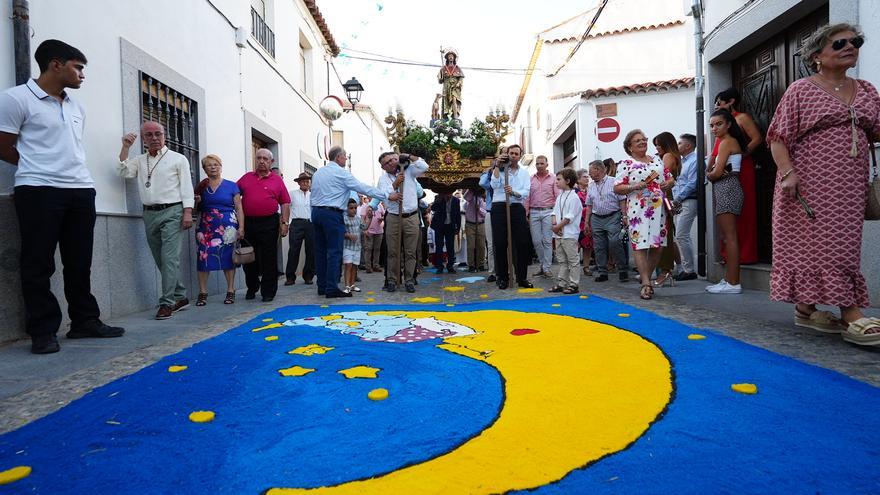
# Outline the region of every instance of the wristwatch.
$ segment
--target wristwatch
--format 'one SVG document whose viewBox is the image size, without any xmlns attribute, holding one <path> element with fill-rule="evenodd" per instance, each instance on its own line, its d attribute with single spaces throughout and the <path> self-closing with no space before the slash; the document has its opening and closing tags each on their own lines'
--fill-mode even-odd
<svg viewBox="0 0 880 495">
<path fill-rule="evenodd" d="M 288 222 L 283 220 L 280 223 L 283 225 L 288 225 Z"/>
</svg>

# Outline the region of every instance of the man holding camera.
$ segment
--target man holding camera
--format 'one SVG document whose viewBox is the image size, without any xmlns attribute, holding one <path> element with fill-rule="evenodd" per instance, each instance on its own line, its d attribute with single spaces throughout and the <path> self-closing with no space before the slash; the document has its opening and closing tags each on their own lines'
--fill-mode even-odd
<svg viewBox="0 0 880 495">
<path fill-rule="evenodd" d="M 417 177 L 421 176 L 428 168 L 428 164 L 422 159 L 405 154 L 399 154 L 392 152 L 381 153 L 378 161 L 385 172 L 378 180 L 377 188 L 389 198 L 384 203 L 386 211 L 385 219 L 387 252 L 386 269 L 386 291 L 391 292 L 396 291 L 398 277 L 402 271 L 402 280 L 408 293 L 415 293 L 415 279 L 416 257 L 420 236 L 419 202 Z"/>
<path fill-rule="evenodd" d="M 503 290 L 508 288 L 510 275 L 508 265 L 508 239 L 512 244 L 513 262 L 517 285 L 522 288 L 532 288 L 533 286 L 527 279 L 527 269 L 529 261 L 529 244 L 531 239 L 529 227 L 525 212 L 524 202 L 528 200 L 531 185 L 529 172 L 518 164 L 523 150 L 519 145 L 514 144 L 505 149 L 492 165 L 490 184 L 493 190 L 491 214 L 491 227 L 495 252 L 495 271 L 497 287 Z M 510 233 L 507 227 L 509 210 L 510 218 Z"/>
</svg>

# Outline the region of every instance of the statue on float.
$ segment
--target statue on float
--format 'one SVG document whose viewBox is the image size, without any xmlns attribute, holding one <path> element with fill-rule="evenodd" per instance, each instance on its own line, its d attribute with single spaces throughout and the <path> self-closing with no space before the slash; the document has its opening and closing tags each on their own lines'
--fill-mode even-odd
<svg viewBox="0 0 880 495">
<path fill-rule="evenodd" d="M 444 61 L 444 65 L 440 69 L 438 76 L 438 82 L 443 85 L 442 96 L 442 108 L 440 117 L 449 120 L 459 120 L 460 116 L 462 101 L 462 88 L 464 75 L 457 63 L 458 55 L 457 51 L 453 48 L 441 48 L 441 53 Z"/>
</svg>

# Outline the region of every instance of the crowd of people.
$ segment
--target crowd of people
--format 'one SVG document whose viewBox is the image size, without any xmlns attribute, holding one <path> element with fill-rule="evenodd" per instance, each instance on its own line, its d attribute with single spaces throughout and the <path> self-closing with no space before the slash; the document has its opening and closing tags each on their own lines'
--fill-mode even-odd
<svg viewBox="0 0 880 495">
<path fill-rule="evenodd" d="M 312 175 L 304 172 L 295 179 L 298 187 L 289 192 L 268 148 L 255 151 L 255 168 L 234 182 L 223 178 L 223 159 L 211 153 L 201 160 L 205 178 L 194 186 L 186 157 L 167 148 L 162 124 L 147 120 L 139 131 L 145 152 L 129 156 L 138 134 L 124 134 L 116 173 L 137 182 L 147 242 L 162 280 L 155 319 L 167 319 L 190 305 L 180 272 L 181 243 L 186 232 L 195 226 L 199 290 L 195 306 L 208 304 L 208 273 L 222 270 L 227 284 L 224 304 L 235 304 L 236 258 L 242 245 L 253 248 L 254 261 L 244 264 L 246 299 L 274 300 L 281 275 L 285 285 L 295 285 L 303 250 L 301 280 L 326 298 L 344 298 L 360 291 L 358 271 L 384 272 L 384 291 L 415 293 L 419 274 L 432 265 L 436 273 L 482 273 L 500 289 L 533 287 L 527 267 L 537 265 L 532 277 L 556 278 L 549 292 L 571 294 L 579 292 L 581 275 L 594 276 L 595 283 L 607 282 L 612 271 L 624 283 L 637 271 L 640 297 L 650 301 L 659 287 L 697 278 L 690 234 L 698 210 L 697 179 L 700 166 L 705 168 L 726 275 L 705 290 L 713 294 L 740 294 L 740 264 L 756 263 L 755 172 L 757 151 L 768 146 L 778 170 L 773 205 L 773 262 L 770 298 L 795 304 L 795 325 L 838 334 L 858 345 L 880 345 L 880 319 L 866 317 L 861 309 L 870 305 L 860 262 L 870 144 L 880 136 L 880 97 L 872 84 L 845 76 L 865 39 L 856 26 L 840 24 L 822 28 L 806 41 L 803 52 L 815 74 L 793 83 L 783 96 L 765 138 L 749 114 L 739 111 L 741 97 L 734 88 L 718 94 L 708 125 L 715 142 L 709 159 L 697 156 L 695 135 L 663 132 L 653 136 L 634 128 L 623 138 L 624 159 L 595 160 L 578 171 L 564 166 L 555 174 L 546 156 L 535 157 L 533 175 L 519 145 L 503 147 L 475 185 L 463 191 L 440 191 L 430 204 L 418 179 L 430 168 L 423 158 L 388 151 L 377 157 L 382 173 L 375 187 L 358 181 L 346 167 L 349 154 L 339 145 L 328 150 L 329 163 Z M 17 166 L 14 197 L 22 240 L 20 277 L 33 353 L 57 352 L 61 310 L 50 286 L 56 246 L 60 248 L 71 327 L 67 338 L 120 337 L 125 329 L 104 324 L 89 284 L 95 217 L 95 191 L 83 149 L 84 110 L 65 90 L 81 86 L 86 58 L 78 49 L 57 40 L 47 40 L 35 52 L 41 76 L 0 94 L 0 159 Z M 279 239 L 289 237 L 287 267 L 279 267 Z M 840 315 L 817 308 L 818 304 L 839 306 Z"/>
</svg>

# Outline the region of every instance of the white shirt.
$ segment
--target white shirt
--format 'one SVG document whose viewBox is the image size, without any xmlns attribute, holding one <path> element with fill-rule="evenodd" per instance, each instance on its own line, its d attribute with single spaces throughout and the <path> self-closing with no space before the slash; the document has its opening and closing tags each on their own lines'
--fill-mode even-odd
<svg viewBox="0 0 880 495">
<path fill-rule="evenodd" d="M 94 181 L 86 165 L 83 138 L 85 113 L 83 107 L 64 93 L 62 102 L 46 93 L 32 78 L 26 84 L 17 86 L 0 93 L 0 131 L 17 135 L 16 148 L 20 157 L 15 173 L 15 186 L 48 186 L 62 188 L 94 188 Z"/>
<path fill-rule="evenodd" d="M 189 162 L 182 154 L 169 150 L 166 146 L 159 150 L 155 157 L 146 153 L 132 157 L 123 162 L 119 162 L 117 173 L 124 178 L 138 178 L 138 187 L 141 200 L 144 205 L 168 204 L 182 202 L 184 208 L 192 208 L 194 204 L 194 195 Z M 149 180 L 150 187 L 145 186 Z"/>
<path fill-rule="evenodd" d="M 303 191 L 298 188 L 297 189 L 290 191 L 291 205 L 291 219 L 302 219 L 311 220 L 310 191 Z"/>
<path fill-rule="evenodd" d="M 515 169 L 511 168 L 508 173 L 509 181 L 514 193 L 510 195 L 510 202 L 524 204 L 528 199 L 531 187 L 531 179 L 527 170 L 521 164 Z M 499 176 L 495 178 L 494 174 L 490 174 L 491 179 L 490 184 L 494 192 L 492 197 L 493 203 L 504 203 L 506 195 L 504 192 L 504 172 L 499 170 Z"/>
<path fill-rule="evenodd" d="M 421 176 L 428 168 L 428 164 L 422 158 L 410 164 L 404 172 L 403 191 L 403 209 L 404 215 L 418 210 L 419 204 L 419 200 L 417 190 L 417 177 Z M 385 172 L 378 180 L 377 187 L 387 195 L 390 195 L 394 191 L 393 182 L 397 176 Z M 397 201 L 392 202 L 385 199 L 384 203 L 387 213 L 399 215 L 399 205 Z"/>
<path fill-rule="evenodd" d="M 569 223 L 563 227 L 561 236 L 554 234 L 555 238 L 578 239 L 580 231 L 580 225 L 583 208 L 579 197 L 573 189 L 569 189 L 560 193 L 557 197 L 553 210 L 553 215 L 555 223 L 559 223 L 564 219 L 568 219 Z"/>
</svg>

